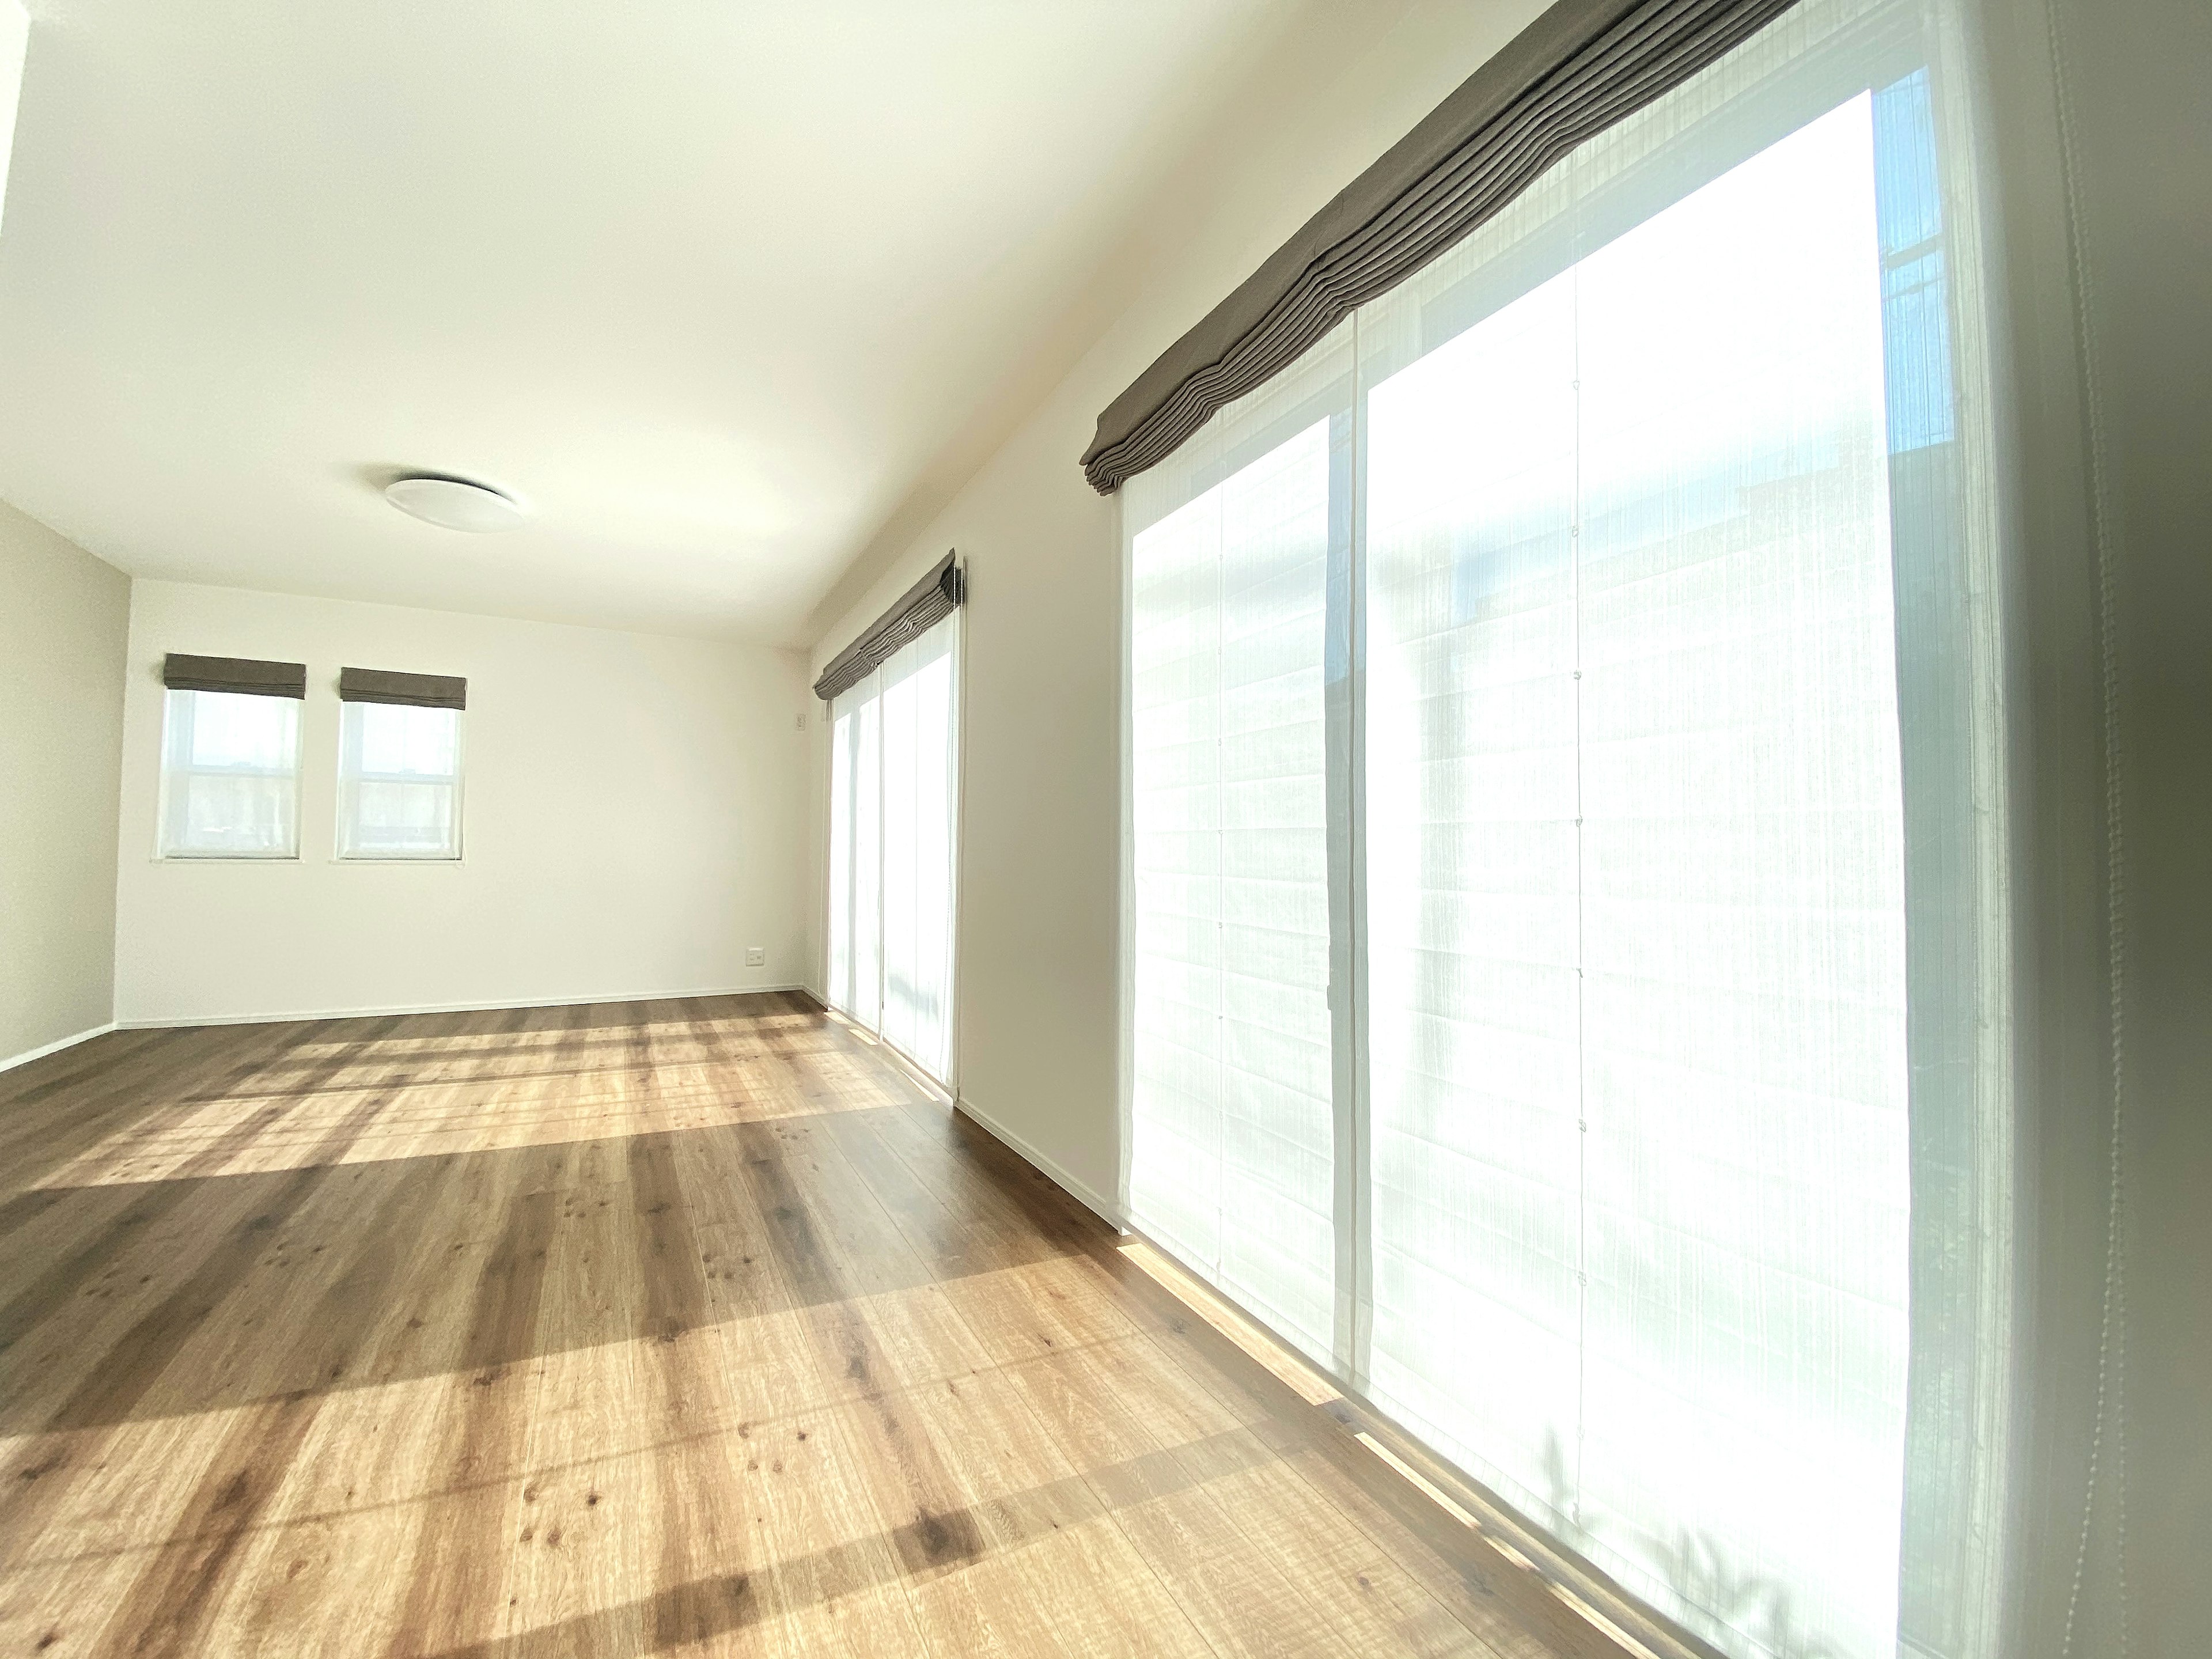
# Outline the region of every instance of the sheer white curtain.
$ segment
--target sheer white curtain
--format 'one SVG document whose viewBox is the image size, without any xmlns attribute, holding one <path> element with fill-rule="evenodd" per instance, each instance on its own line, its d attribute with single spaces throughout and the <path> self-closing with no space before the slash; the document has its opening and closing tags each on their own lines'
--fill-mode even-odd
<svg viewBox="0 0 2212 1659">
<path fill-rule="evenodd" d="M 832 723 L 828 865 L 827 971 L 829 1000 L 836 1007 L 849 1012 L 854 1003 L 855 836 L 855 774 L 859 734 L 856 713 L 866 690 L 865 684 L 840 695 L 831 704 Z"/>
<path fill-rule="evenodd" d="M 1909 1220 L 1904 872 L 1870 98 L 1863 93 L 1662 210 L 1370 393 L 1369 874 L 1376 1153 L 1374 1394 L 1624 1578 L 1781 1650 L 1798 1629 L 1848 1653 L 1881 1652 L 1896 1623 L 1906 1389 Z"/>
<path fill-rule="evenodd" d="M 161 844 L 164 857 L 291 858 L 298 855 L 298 784 L 301 701 L 297 698 L 173 688 L 166 693 Z"/>
<path fill-rule="evenodd" d="M 1336 1303 L 1328 820 L 1323 678 L 1330 467 L 1329 421 L 1325 416 L 1269 447 L 1136 535 L 1131 546 L 1131 780 L 1135 957 L 1130 1201 L 1139 1224 L 1316 1356 L 1333 1346 Z M 1188 487 L 1194 469 L 1222 471 L 1204 446 L 1130 487 L 1136 494 Z"/>
<path fill-rule="evenodd" d="M 1348 325 L 1358 370 L 1332 402 L 1346 346 L 1334 338 L 1123 490 L 1130 586 L 1130 1218 L 1416 1434 L 1666 1614 L 1746 1659 L 1990 1653 L 1989 1565 L 2002 1521 L 2005 1118 L 1998 714 L 1983 459 L 1974 284 L 1954 223 L 1963 157 L 1938 143 L 1942 33 L 1916 4 L 1808 0 L 1712 70 L 1575 153 L 1502 216 Z M 1227 571 L 1288 524 L 1304 526 L 1296 652 L 1313 688 L 1270 805 L 1310 814 L 1298 883 L 1268 890 L 1285 922 L 1240 937 L 1227 896 L 1257 854 L 1237 842 Z M 1251 1090 L 1229 1019 L 1237 992 L 1265 985 L 1268 1022 L 1328 1058 L 1271 1075 L 1269 1134 L 1243 1133 Z M 1353 742 L 1323 731 L 1322 690 L 1341 630 Z M 1326 1322 L 1329 1276 L 1356 1311 Z"/>
<path fill-rule="evenodd" d="M 951 1077 L 957 787 L 957 612 L 904 646 L 875 673 L 840 696 L 833 705 L 828 967 L 831 1002 L 942 1082 Z"/>
<path fill-rule="evenodd" d="M 899 651 L 882 672 L 884 739 L 884 988 L 882 1028 L 885 1039 L 941 1079 L 949 1076 L 951 1056 L 956 786 L 954 642 L 957 618 L 948 618 Z"/>
<path fill-rule="evenodd" d="M 1372 1389 L 1401 1416 L 1518 1502 L 1552 1518 L 1574 1449 L 1579 1364 L 1580 1156 L 1573 296 L 1571 279 L 1556 278 L 1376 386 L 1368 398 L 1366 801 L 1373 1267 Z"/>
<path fill-rule="evenodd" d="M 448 860 L 460 858 L 461 710 L 349 700 L 341 704 L 339 854 L 347 858 Z"/>
</svg>

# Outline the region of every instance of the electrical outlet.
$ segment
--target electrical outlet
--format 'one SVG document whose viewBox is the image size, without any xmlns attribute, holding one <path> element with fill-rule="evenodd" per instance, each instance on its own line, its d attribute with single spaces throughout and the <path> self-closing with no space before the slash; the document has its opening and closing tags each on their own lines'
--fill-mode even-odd
<svg viewBox="0 0 2212 1659">
<path fill-rule="evenodd" d="M 803 710 L 795 716 L 795 729 L 803 732 L 806 726 L 806 718 Z"/>
<path fill-rule="evenodd" d="M 747 947 L 745 957 L 746 966 L 757 967 L 763 966 L 765 962 L 765 951 L 763 946 L 754 945 Z"/>
</svg>

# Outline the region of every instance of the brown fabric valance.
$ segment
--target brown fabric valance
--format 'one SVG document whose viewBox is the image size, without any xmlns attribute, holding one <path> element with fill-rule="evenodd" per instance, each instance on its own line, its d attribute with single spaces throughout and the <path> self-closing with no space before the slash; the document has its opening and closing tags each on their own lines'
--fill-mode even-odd
<svg viewBox="0 0 2212 1659">
<path fill-rule="evenodd" d="M 466 684 L 465 678 L 343 667 L 339 677 L 339 696 L 342 701 L 380 702 L 459 710 L 465 708 Z"/>
<path fill-rule="evenodd" d="M 170 653 L 164 659 L 163 680 L 168 689 L 299 698 L 305 697 L 306 670 L 305 664 Z"/>
<path fill-rule="evenodd" d="M 878 668 L 902 646 L 950 614 L 965 600 L 964 574 L 951 552 L 867 629 L 830 662 L 811 689 L 823 701 L 830 701 Z"/>
<path fill-rule="evenodd" d="M 1680 84 L 1789 9 L 1795 0 L 1558 0 L 1339 195 L 1201 321 L 1172 345 L 1099 416 L 1095 439 L 1081 459 L 1089 482 L 1103 494 L 1164 459 L 1224 404 L 1264 385 L 1357 307 L 1386 294 L 1503 209 L 1571 149 Z"/>
</svg>

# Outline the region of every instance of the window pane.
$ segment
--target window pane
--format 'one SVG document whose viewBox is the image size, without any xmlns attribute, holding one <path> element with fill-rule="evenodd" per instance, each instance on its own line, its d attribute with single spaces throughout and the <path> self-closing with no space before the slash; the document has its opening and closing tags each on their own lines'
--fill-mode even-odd
<svg viewBox="0 0 2212 1659">
<path fill-rule="evenodd" d="M 1328 842 L 1323 674 L 1331 467 L 1328 421 L 1322 420 L 1136 535 L 1132 544 L 1132 804 L 1134 867 L 1133 1062 L 1130 1205 L 1139 1224 L 1316 1357 L 1330 1356 L 1335 1320 L 1334 1142 L 1329 978 Z"/>
<path fill-rule="evenodd" d="M 455 710 L 363 702 L 346 705 L 360 723 L 359 768 L 366 775 L 395 774 L 450 779 L 455 771 L 459 714 Z"/>
<path fill-rule="evenodd" d="M 884 1037 L 934 1076 L 949 1074 L 951 1026 L 953 791 L 953 631 L 950 618 L 899 651 L 883 672 L 884 804 Z"/>
<path fill-rule="evenodd" d="M 297 768 L 300 701 L 295 698 L 178 690 L 166 694 L 161 852 L 171 857 L 292 857 L 297 853 Z"/>
<path fill-rule="evenodd" d="M 1555 1521 L 1574 1445 L 1579 1336 L 1574 504 L 1574 292 L 1571 276 L 1553 280 L 1376 387 L 1369 398 L 1367 806 L 1374 1389 L 1483 1478 L 1540 1518 Z"/>
<path fill-rule="evenodd" d="M 1869 97 L 1862 94 L 1588 259 L 1579 272 L 1583 362 L 1584 865 L 1589 1315 L 1582 1504 L 1609 1543 L 1721 1619 L 1743 1581 L 1773 1584 L 1795 1627 L 1850 1654 L 1886 1650 L 1895 1627 L 1905 1406 L 1910 1211 L 1903 870 L 1880 280 Z M 1678 1559 L 1684 1534 L 1703 1540 L 1694 1563 Z"/>
<path fill-rule="evenodd" d="M 854 1000 L 853 908 L 854 894 L 854 759 L 856 719 L 840 700 L 836 708 L 832 731 L 829 870 L 828 995 L 834 1006 L 849 1011 Z"/>
<path fill-rule="evenodd" d="M 1368 945 L 1370 967 L 1374 1392 L 1380 1401 L 1640 1592 L 1736 1652 L 1879 1654 L 1894 1650 L 1906 1378 L 1909 1212 L 1903 869 L 1879 258 L 1869 100 L 1862 94 L 1665 209 L 1376 386 L 1369 399 Z"/>
<path fill-rule="evenodd" d="M 881 1036 L 929 1075 L 949 1084 L 952 1067 L 956 824 L 957 805 L 957 617 L 948 617 L 898 650 L 877 672 L 838 698 L 834 706 L 830 817 L 830 995 L 834 1006 Z"/>
<path fill-rule="evenodd" d="M 453 859 L 459 858 L 459 759 L 460 711 L 351 701 L 342 705 L 339 853 L 344 857 Z"/>
<path fill-rule="evenodd" d="M 1606 1573 L 1737 1659 L 1973 1659 L 1996 1650 L 2007 1511 L 2011 1121 L 2000 580 L 1984 289 L 1964 107 L 1934 17 L 1909 0 L 1807 0 L 1686 85 L 1574 149 L 1505 210 L 1128 483 L 1128 1218 Z M 1334 1097 L 1243 1164 L 1232 986 L 1267 976 L 1273 1037 L 1301 1020 L 1294 926 L 1239 935 L 1240 783 L 1267 777 L 1272 857 L 1291 851 L 1288 771 L 1238 771 L 1237 558 L 1293 522 L 1321 541 L 1328 862 L 1321 924 L 1335 964 Z M 1340 1301 L 1333 1338 L 1285 1261 L 1318 1269 L 1332 1219 Z M 1328 454 L 1291 465 L 1325 414 Z M 1356 373 L 1330 361 L 1348 332 Z"/>
<path fill-rule="evenodd" d="M 870 1030 L 878 1029 L 881 1012 L 883 951 L 883 726 L 878 681 L 872 676 L 854 711 L 854 777 L 852 843 L 854 861 L 852 962 L 853 975 L 852 999 L 845 1012 Z"/>
</svg>

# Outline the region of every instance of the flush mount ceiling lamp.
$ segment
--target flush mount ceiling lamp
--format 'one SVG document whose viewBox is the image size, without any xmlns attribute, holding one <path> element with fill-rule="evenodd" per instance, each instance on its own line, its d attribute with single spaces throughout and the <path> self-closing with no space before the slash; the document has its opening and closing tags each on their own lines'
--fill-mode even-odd
<svg viewBox="0 0 2212 1659">
<path fill-rule="evenodd" d="M 386 486 L 384 495 L 395 507 L 420 520 L 448 529 L 476 532 L 502 531 L 519 526 L 526 517 L 521 507 L 514 499 L 488 486 L 451 477 L 430 475 L 401 477 Z"/>
</svg>

